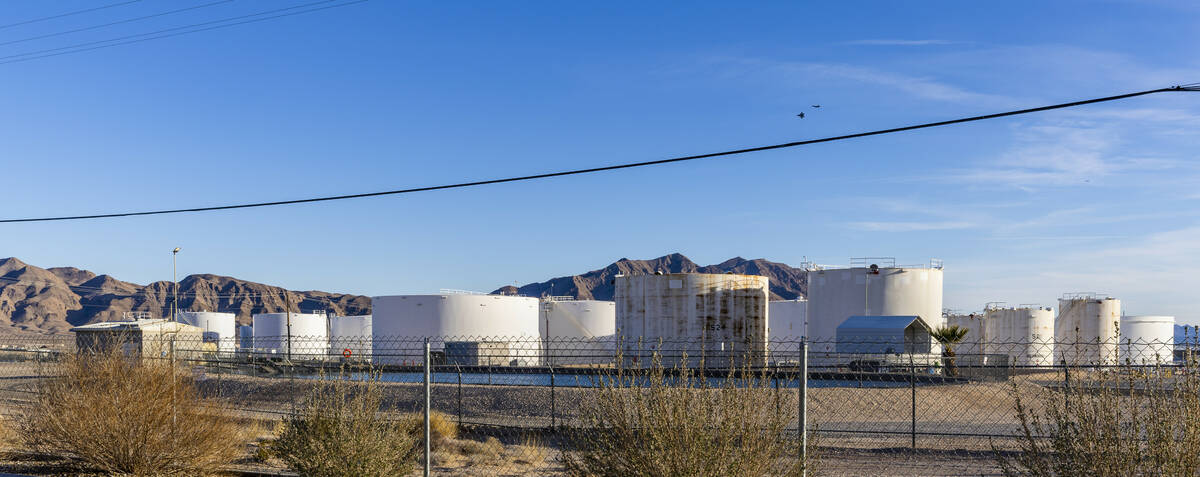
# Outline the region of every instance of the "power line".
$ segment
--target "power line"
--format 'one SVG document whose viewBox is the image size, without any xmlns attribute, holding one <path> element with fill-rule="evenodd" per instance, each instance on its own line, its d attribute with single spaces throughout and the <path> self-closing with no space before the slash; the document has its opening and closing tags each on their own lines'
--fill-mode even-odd
<svg viewBox="0 0 1200 477">
<path fill-rule="evenodd" d="M 27 61 L 88 51 L 183 35 L 285 17 L 322 10 L 341 7 L 364 2 L 369 0 L 359 0 L 322 7 L 230 23 L 191 30 L 186 29 L 229 22 L 236 20 L 264 15 L 333 2 L 338 0 L 322 0 L 314 2 L 282 8 L 176 27 L 145 33 L 129 35 L 102 40 L 88 42 L 12 55 L 0 56 L 0 60 L 11 59 L 7 61 L 0 61 L 0 65 Z M 177 32 L 168 34 L 158 35 L 167 32 Z"/>
<path fill-rule="evenodd" d="M 102 6 L 50 16 L 4 25 L 0 25 L 0 29 L 3 29 L 44 21 L 80 14 L 86 13 L 119 6 L 138 2 L 139 0 L 131 0 Z"/>
<path fill-rule="evenodd" d="M 559 177 L 706 159 L 780 149 L 930 128 L 1073 107 L 1118 100 L 1164 92 L 1200 91 L 1200 83 L 1189 84 L 1045 106 L 915 125 L 763 146 L 663 159 L 514 177 L 385 191 L 289 200 L 191 208 L 68 216 L 10 219 L 0 219 L 0 223 L 40 222 L 156 215 L 213 211 L 320 202 L 434 191 Z"/>
<path fill-rule="evenodd" d="M 20 39 L 0 42 L 0 46 L 8 45 L 30 41 L 48 38 L 107 27 L 121 24 L 134 22 L 168 15 L 232 2 L 233 0 L 219 0 L 219 1 L 153 14 L 121 20 L 113 22 L 74 29 Z"/>
</svg>

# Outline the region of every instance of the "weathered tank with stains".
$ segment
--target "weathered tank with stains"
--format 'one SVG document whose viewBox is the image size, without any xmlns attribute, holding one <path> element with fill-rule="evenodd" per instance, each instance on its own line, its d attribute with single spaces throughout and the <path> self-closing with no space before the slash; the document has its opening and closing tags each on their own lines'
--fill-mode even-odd
<svg viewBox="0 0 1200 477">
<path fill-rule="evenodd" d="M 1118 328 L 1120 319 L 1121 301 L 1115 298 L 1098 296 L 1092 293 L 1074 293 L 1064 295 L 1059 301 L 1059 313 L 1054 323 L 1055 357 L 1059 361 L 1065 361 L 1071 365 L 1112 365 L 1117 363 Z"/>
<path fill-rule="evenodd" d="M 768 278 L 750 275 L 680 273 L 666 274 L 619 276 L 615 279 L 615 292 L 617 331 L 625 364 L 647 366 L 657 349 L 660 353 L 664 367 L 675 365 L 686 353 L 688 366 L 724 366 L 730 363 L 761 365 L 767 362 L 768 305 Z"/>
</svg>

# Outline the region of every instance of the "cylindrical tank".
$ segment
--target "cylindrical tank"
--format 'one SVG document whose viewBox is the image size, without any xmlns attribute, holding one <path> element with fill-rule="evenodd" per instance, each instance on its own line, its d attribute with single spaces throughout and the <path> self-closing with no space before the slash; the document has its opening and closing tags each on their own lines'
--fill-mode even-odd
<svg viewBox="0 0 1200 477">
<path fill-rule="evenodd" d="M 372 361 L 378 364 L 411 364 L 421 359 L 422 338 L 432 337 L 431 349 L 442 353 L 446 342 L 482 344 L 478 346 L 463 346 L 462 349 L 486 349 L 492 359 L 486 361 L 493 364 L 499 361 L 496 355 L 505 354 L 507 358 L 504 363 L 510 365 L 538 365 L 541 353 L 538 299 L 526 297 L 461 293 L 445 293 L 433 295 L 406 295 L 372 297 L 373 331 Z"/>
<path fill-rule="evenodd" d="M 780 300 L 768 302 L 768 337 L 770 344 L 769 348 L 772 361 L 777 363 L 798 362 L 799 356 L 799 344 L 805 335 L 807 310 L 807 300 L 803 298 L 799 298 L 792 300 Z"/>
<path fill-rule="evenodd" d="M 612 363 L 615 356 L 615 302 L 606 301 L 566 299 L 555 297 L 542 300 L 539 322 L 539 332 L 545 344 L 545 363 L 555 365 Z"/>
<path fill-rule="evenodd" d="M 653 349 L 661 347 L 664 364 L 670 366 L 686 352 L 690 366 L 698 364 L 702 358 L 708 364 L 721 365 L 727 359 L 748 360 L 755 365 L 765 363 L 767 351 L 768 301 L 768 279 L 759 275 L 678 273 L 668 274 L 617 276 L 615 283 L 617 330 L 626 358 L 647 365 Z"/>
<path fill-rule="evenodd" d="M 1054 364 L 1054 326 L 1055 322 L 1054 311 L 1051 307 L 1029 306 L 1013 307 L 991 307 L 986 310 L 985 347 L 987 355 L 1007 355 L 1014 366 L 1049 366 Z"/>
<path fill-rule="evenodd" d="M 934 330 L 943 325 L 943 270 L 940 261 L 934 261 L 927 267 L 916 267 L 870 264 L 866 266 L 838 269 L 814 268 L 807 271 L 808 294 L 807 327 L 812 352 L 833 352 L 837 327 L 850 316 L 918 316 Z"/>
<path fill-rule="evenodd" d="M 237 325 L 238 341 L 238 347 L 243 350 L 253 350 L 253 327 L 250 325 Z"/>
<path fill-rule="evenodd" d="M 984 356 L 986 352 L 985 344 L 987 340 L 985 313 L 971 313 L 967 314 L 955 313 L 946 313 L 943 320 L 947 326 L 957 326 L 967 330 L 964 340 L 953 349 L 958 357 L 956 361 L 960 366 L 985 364 Z"/>
<path fill-rule="evenodd" d="M 356 315 L 354 316 L 330 316 L 329 321 L 329 351 L 332 356 L 355 360 L 369 361 L 372 344 L 372 315 Z"/>
<path fill-rule="evenodd" d="M 328 351 L 328 324 L 326 315 L 322 313 L 265 313 L 252 315 L 253 326 L 254 348 L 258 353 L 272 354 L 278 357 L 286 357 L 290 355 L 291 359 L 301 359 L 324 358 Z M 288 324 L 290 319 L 290 334 Z"/>
<path fill-rule="evenodd" d="M 1117 363 L 1118 324 L 1120 319 L 1120 300 L 1110 297 L 1102 298 L 1089 294 L 1068 294 L 1059 300 L 1059 313 L 1054 326 L 1055 353 L 1058 360 L 1065 359 L 1068 364 L 1077 365 L 1109 365 Z"/>
<path fill-rule="evenodd" d="M 225 313 L 201 311 L 183 311 L 178 313 L 178 321 L 204 329 L 204 342 L 216 343 L 218 351 L 224 354 L 231 354 L 237 349 L 236 334 L 236 315 L 232 313 Z"/>
<path fill-rule="evenodd" d="M 1164 364 L 1173 362 L 1175 316 L 1160 316 L 1142 315 L 1140 316 L 1122 316 L 1120 323 L 1120 344 L 1121 362 L 1142 365 Z"/>
</svg>

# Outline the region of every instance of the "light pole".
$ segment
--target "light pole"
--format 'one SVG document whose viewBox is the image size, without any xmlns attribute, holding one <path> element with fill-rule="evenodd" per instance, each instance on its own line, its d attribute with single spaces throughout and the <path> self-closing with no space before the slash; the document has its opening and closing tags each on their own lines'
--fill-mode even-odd
<svg viewBox="0 0 1200 477">
<path fill-rule="evenodd" d="M 173 294 L 172 313 L 172 321 L 177 321 L 177 306 L 178 296 L 177 291 L 178 287 L 177 272 L 176 259 L 177 255 L 180 250 L 180 247 L 175 247 L 172 253 L 173 271 L 173 286 L 172 290 Z"/>
</svg>

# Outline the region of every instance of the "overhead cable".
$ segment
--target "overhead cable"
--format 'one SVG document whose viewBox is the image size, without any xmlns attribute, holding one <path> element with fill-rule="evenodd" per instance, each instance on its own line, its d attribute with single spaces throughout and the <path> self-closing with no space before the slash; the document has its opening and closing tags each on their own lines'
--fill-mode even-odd
<svg viewBox="0 0 1200 477">
<path fill-rule="evenodd" d="M 1156 89 L 1019 110 L 871 131 L 815 139 L 671 158 L 538 174 L 395 190 L 309 198 L 203 207 L 82 215 L 5 219 L 0 219 L 0 223 L 41 222 L 175 214 L 251 208 L 309 203 L 424 192 L 551 178 L 714 158 L 859 138 L 998 118 L 1080 106 L 1124 99 L 1163 92 L 1200 91 L 1200 86 L 1187 85 Z"/>
</svg>

